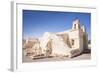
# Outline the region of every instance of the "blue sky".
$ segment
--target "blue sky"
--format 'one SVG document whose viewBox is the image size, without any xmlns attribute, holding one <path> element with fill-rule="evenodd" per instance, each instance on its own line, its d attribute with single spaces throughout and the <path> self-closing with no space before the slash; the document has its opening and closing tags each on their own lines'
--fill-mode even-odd
<svg viewBox="0 0 100 73">
<path fill-rule="evenodd" d="M 28 10 L 23 10 L 23 38 L 35 37 L 37 38 L 42 36 L 44 32 L 59 32 L 73 28 L 72 27 L 72 23 L 75 18 L 76 18 L 80 19 L 81 25 L 84 24 L 86 28 L 87 33 L 88 31 L 89 38 L 90 40 L 91 34 L 91 15 L 90 13 L 86 13 L 70 12 L 62 12 L 48 11 L 44 11 Z"/>
</svg>

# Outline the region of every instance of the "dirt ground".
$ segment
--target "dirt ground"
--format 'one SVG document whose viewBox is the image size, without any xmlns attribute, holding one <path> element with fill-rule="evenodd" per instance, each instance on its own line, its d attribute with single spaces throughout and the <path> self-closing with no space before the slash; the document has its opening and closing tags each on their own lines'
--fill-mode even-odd
<svg viewBox="0 0 100 73">
<path fill-rule="evenodd" d="M 22 58 L 23 63 L 27 63 L 38 62 L 43 62 L 56 61 L 65 61 L 69 60 L 67 61 L 78 60 L 87 60 L 91 59 L 91 54 L 89 53 L 85 54 L 87 53 L 83 54 L 82 54 L 78 56 L 72 58 L 62 57 L 57 57 L 45 58 L 32 60 L 32 59 L 28 57 L 23 55 L 23 60 Z"/>
</svg>

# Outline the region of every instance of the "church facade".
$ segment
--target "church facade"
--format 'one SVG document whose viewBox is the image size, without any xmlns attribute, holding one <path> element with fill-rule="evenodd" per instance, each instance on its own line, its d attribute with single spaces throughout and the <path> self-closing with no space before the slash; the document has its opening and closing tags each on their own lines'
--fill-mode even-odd
<svg viewBox="0 0 100 73">
<path fill-rule="evenodd" d="M 84 49 L 88 49 L 88 35 L 86 31 L 86 29 L 85 26 L 83 25 L 81 27 L 80 20 L 79 19 L 76 19 L 73 21 L 73 26 L 72 26 L 72 29 L 62 32 L 57 33 L 58 35 L 62 35 L 62 38 L 66 41 L 67 41 L 66 43 L 67 43 L 67 45 L 69 45 L 69 47 L 75 49 L 77 48 L 78 49 L 79 48 L 82 52 Z M 67 38 L 65 39 L 65 38 Z M 68 40 L 68 39 L 70 39 Z M 66 36 L 67 35 L 67 36 Z M 67 40 L 66 39 L 67 39 Z"/>
</svg>

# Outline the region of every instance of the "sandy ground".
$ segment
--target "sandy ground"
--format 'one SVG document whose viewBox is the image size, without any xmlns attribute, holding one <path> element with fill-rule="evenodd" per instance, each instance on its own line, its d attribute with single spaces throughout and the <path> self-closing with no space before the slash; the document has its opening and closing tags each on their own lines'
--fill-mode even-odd
<svg viewBox="0 0 100 73">
<path fill-rule="evenodd" d="M 71 58 L 63 57 L 57 57 L 47 58 L 37 59 L 33 60 L 30 58 L 23 55 L 23 60 L 22 58 L 23 63 L 27 63 L 36 62 L 40 62 L 53 61 L 64 61 L 69 60 L 67 61 L 76 60 L 87 60 L 91 59 L 91 54 L 89 53 L 87 54 L 82 54 L 76 57 Z"/>
</svg>

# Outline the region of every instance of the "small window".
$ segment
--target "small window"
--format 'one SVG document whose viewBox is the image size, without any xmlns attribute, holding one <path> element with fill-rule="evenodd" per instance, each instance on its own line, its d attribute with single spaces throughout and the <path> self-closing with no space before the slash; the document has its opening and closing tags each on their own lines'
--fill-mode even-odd
<svg viewBox="0 0 100 73">
<path fill-rule="evenodd" d="M 74 29 L 76 29 L 76 24 L 74 24 Z"/>
<path fill-rule="evenodd" d="M 72 38 L 72 45 L 74 45 L 74 40 Z"/>
</svg>

